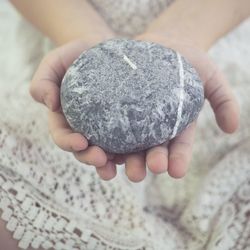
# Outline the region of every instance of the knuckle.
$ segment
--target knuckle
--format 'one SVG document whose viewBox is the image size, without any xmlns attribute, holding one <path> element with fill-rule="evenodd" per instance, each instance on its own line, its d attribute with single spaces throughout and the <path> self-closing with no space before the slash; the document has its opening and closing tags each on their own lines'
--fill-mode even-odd
<svg viewBox="0 0 250 250">
<path fill-rule="evenodd" d="M 215 105 L 214 108 L 215 112 L 216 112 L 222 107 L 224 107 L 232 102 L 233 101 L 225 96 L 224 96 L 222 97 L 221 97 Z"/>
<path fill-rule="evenodd" d="M 154 151 L 154 155 L 155 154 L 159 155 L 160 154 L 166 157 L 168 156 L 168 151 L 165 149 L 159 150 L 161 149 L 158 149 Z"/>
<path fill-rule="evenodd" d="M 184 148 L 185 149 L 190 149 L 192 146 L 191 142 L 187 141 L 177 141 L 176 144 L 180 147 Z"/>
<path fill-rule="evenodd" d="M 210 99 L 217 98 L 218 93 L 219 93 L 223 90 L 224 86 L 222 84 L 218 84 L 209 90 L 208 91 L 207 95 L 207 99 L 212 100 Z"/>
<path fill-rule="evenodd" d="M 161 154 L 165 156 L 169 155 L 168 154 L 168 152 L 167 147 L 162 146 L 158 146 L 158 147 L 151 148 L 147 153 L 147 157 L 150 157 Z"/>
<path fill-rule="evenodd" d="M 178 152 L 175 152 L 170 155 L 170 159 L 176 159 L 184 161 L 187 161 L 187 157 L 188 158 L 186 153 L 180 151 L 176 151 Z"/>
</svg>

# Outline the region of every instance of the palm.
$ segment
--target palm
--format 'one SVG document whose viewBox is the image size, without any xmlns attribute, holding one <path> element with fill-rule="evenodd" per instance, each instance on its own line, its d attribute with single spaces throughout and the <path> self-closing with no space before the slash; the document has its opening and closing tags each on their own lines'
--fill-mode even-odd
<svg viewBox="0 0 250 250">
<path fill-rule="evenodd" d="M 42 62 L 33 78 L 30 91 L 35 100 L 46 104 L 49 108 L 49 126 L 52 137 L 55 143 L 64 150 L 72 152 L 78 160 L 86 164 L 94 165 L 100 177 L 106 180 L 113 178 L 116 174 L 116 164 L 120 164 L 125 163 L 127 176 L 133 181 L 140 181 L 146 176 L 146 165 L 154 173 L 160 173 L 168 171 L 170 175 L 177 178 L 184 176 L 191 157 L 195 128 L 195 122 L 186 129 L 177 137 L 172 140 L 168 145 L 163 144 L 142 152 L 123 155 L 108 154 L 99 147 L 95 146 L 89 146 L 86 138 L 80 134 L 72 131 L 61 111 L 59 95 L 61 81 L 67 69 L 71 64 L 82 52 L 91 46 L 81 41 L 77 41 L 61 47 L 50 53 Z M 222 74 L 208 58 L 205 54 L 192 48 L 176 44 L 170 45 L 160 42 L 167 47 L 171 47 L 181 52 L 193 65 L 200 75 L 205 87 L 205 94 L 215 112 L 218 125 L 226 132 L 232 132 L 237 128 L 238 122 L 238 114 L 237 105 L 228 85 Z"/>
</svg>

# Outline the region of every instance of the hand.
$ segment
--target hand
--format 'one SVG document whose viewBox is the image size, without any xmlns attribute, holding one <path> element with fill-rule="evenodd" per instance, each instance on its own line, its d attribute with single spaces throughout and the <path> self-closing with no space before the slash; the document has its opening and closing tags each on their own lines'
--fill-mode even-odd
<svg viewBox="0 0 250 250">
<path fill-rule="evenodd" d="M 189 41 L 185 43 L 181 42 L 156 34 L 151 33 L 149 34 L 144 34 L 137 37 L 138 40 L 146 40 L 158 43 L 180 52 L 195 68 L 199 74 L 204 85 L 205 96 L 210 103 L 215 115 L 218 126 L 226 133 L 233 133 L 237 128 L 239 124 L 239 107 L 226 79 L 223 74 L 213 62 L 208 57 L 206 53 L 193 46 Z M 192 156 L 192 150 L 195 134 L 196 122 L 194 122 L 178 136 L 170 141 L 169 145 L 163 144 L 159 146 L 151 148 L 143 153 L 127 155 L 125 158 L 127 174 L 131 180 L 137 181 L 143 179 L 145 175 L 145 163 L 153 173 L 160 173 L 168 170 L 169 175 L 175 178 L 183 177 L 187 171 L 187 168 Z"/>
<path fill-rule="evenodd" d="M 195 68 L 199 74 L 204 85 L 205 96 L 210 103 L 215 115 L 218 126 L 226 133 L 233 133 L 237 128 L 239 124 L 239 107 L 226 79 L 223 74 L 213 62 L 208 57 L 206 53 L 195 47 L 190 41 L 186 42 L 180 42 L 161 35 L 150 33 L 146 34 L 146 33 L 137 37 L 138 40 L 145 40 L 155 42 L 180 52 Z M 105 167 L 97 168 L 97 171 L 102 178 L 107 179 L 112 178 L 115 174 L 115 167 L 114 163 L 121 163 L 125 162 L 126 173 L 130 180 L 137 182 L 143 180 L 146 174 L 146 166 L 155 174 L 164 172 L 168 172 L 169 175 L 175 178 L 181 178 L 186 174 L 188 166 L 192 156 L 192 149 L 194 141 L 196 125 L 196 121 L 189 125 L 180 135 L 171 140 L 169 144 L 164 143 L 143 152 L 124 155 L 125 156 L 115 156 L 109 167 Z"/>
<path fill-rule="evenodd" d="M 172 177 L 179 178 L 185 175 L 191 157 L 195 128 L 195 122 L 192 124 L 177 137 L 171 141 L 170 145 L 163 144 L 142 152 L 124 155 L 108 154 L 98 146 L 88 146 L 88 142 L 86 138 L 78 133 L 74 133 L 69 126 L 61 110 L 59 97 L 60 85 L 62 79 L 67 69 L 71 64 L 82 52 L 91 46 L 81 41 L 76 41 L 58 48 L 50 53 L 41 63 L 33 78 L 30 90 L 31 94 L 35 100 L 45 104 L 49 109 L 49 126 L 52 137 L 55 143 L 64 150 L 72 152 L 79 161 L 89 165 L 95 166 L 97 172 L 102 179 L 107 180 L 114 178 L 116 174 L 116 164 L 121 164 L 125 163 L 126 173 L 131 181 L 141 181 L 146 175 L 146 165 L 155 174 L 167 171 Z M 166 42 L 162 37 L 145 35 L 137 38 L 141 40 L 151 40 L 180 51 L 194 66 L 199 73 L 205 85 L 205 93 L 215 112 L 218 125 L 226 132 L 231 133 L 238 127 L 238 106 L 226 81 L 222 74 L 203 52 L 186 45 Z"/>
<path fill-rule="evenodd" d="M 63 77 L 67 69 L 78 56 L 84 51 L 94 45 L 92 42 L 88 44 L 82 40 L 78 40 L 65 45 L 52 51 L 43 59 L 32 80 L 30 88 L 30 94 L 35 100 L 47 106 L 49 110 L 49 128 L 53 141 L 62 149 L 74 153 L 77 159 L 84 163 L 93 165 L 97 167 L 104 166 L 111 155 L 105 153 L 102 149 L 96 146 L 88 146 L 88 142 L 85 137 L 78 133 L 74 133 L 68 124 L 62 112 L 60 104 L 60 85 Z"/>
</svg>

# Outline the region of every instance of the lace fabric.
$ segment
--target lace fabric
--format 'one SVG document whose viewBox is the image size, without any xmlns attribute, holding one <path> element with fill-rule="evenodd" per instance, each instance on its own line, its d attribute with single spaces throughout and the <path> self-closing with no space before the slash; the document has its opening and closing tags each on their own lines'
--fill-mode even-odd
<svg viewBox="0 0 250 250">
<path fill-rule="evenodd" d="M 250 23 L 243 24 L 240 28 L 221 41 L 210 53 L 231 78 L 236 77 L 237 84 L 232 86 L 240 102 L 242 113 L 241 129 L 232 136 L 225 135 L 216 127 L 213 115 L 207 103 L 200 115 L 192 164 L 188 174 L 183 180 L 174 180 L 166 175 L 148 175 L 145 181 L 139 184 L 129 183 L 123 171 L 123 166 L 119 166 L 118 176 L 113 180 L 108 182 L 102 181 L 91 167 L 80 163 L 70 154 L 59 149 L 51 140 L 47 126 L 47 116 L 46 109 L 33 101 L 28 92 L 28 84 L 37 65 L 47 50 L 49 43 L 45 38 L 17 16 L 8 4 L 4 3 L 0 12 L 11 27 L 12 33 L 4 40 L 0 40 L 1 58 L 0 83 L 0 208 L 2 212 L 1 219 L 7 222 L 6 227 L 22 249 L 37 248 L 63 250 L 79 249 L 156 250 L 232 250 L 250 250 L 250 136 L 250 120 L 248 115 L 250 111 L 250 101 L 248 97 L 250 90 L 248 70 L 242 67 L 242 58 L 250 57 L 250 52 L 248 46 L 250 37 L 240 38 L 250 30 Z M 124 12 L 133 16 L 136 8 L 142 10 L 143 16 L 138 15 L 138 20 L 149 21 L 153 18 L 148 10 L 157 15 L 160 4 L 167 6 L 168 1 L 130 1 L 120 2 L 119 7 L 110 9 L 111 23 L 116 20 L 128 27 L 123 33 L 138 32 L 133 22 L 128 24 L 122 14 Z M 105 17 L 105 10 L 115 2 L 111 0 L 93 1 L 95 6 L 99 5 L 99 9 Z M 7 31 L 6 24 L 0 23 L 1 34 Z M 232 52 L 228 58 L 228 46 L 230 46 Z M 128 3 L 132 11 L 127 9 Z M 232 76 L 232 69 L 236 73 Z"/>
<path fill-rule="evenodd" d="M 121 36 L 129 37 L 142 32 L 152 20 L 156 17 L 167 7 L 174 1 L 172 0 L 139 0 L 135 1 L 129 0 L 104 0 L 106 1 L 98 0 L 89 0 L 93 5 L 96 8 L 113 30 Z"/>
</svg>

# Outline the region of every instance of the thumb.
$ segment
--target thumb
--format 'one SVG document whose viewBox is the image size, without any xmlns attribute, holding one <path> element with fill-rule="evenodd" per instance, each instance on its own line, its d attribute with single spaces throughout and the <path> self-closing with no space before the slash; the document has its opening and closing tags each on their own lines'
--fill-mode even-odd
<svg viewBox="0 0 250 250">
<path fill-rule="evenodd" d="M 61 65 L 59 61 L 53 52 L 50 52 L 42 61 L 34 75 L 30 87 L 30 94 L 36 101 L 41 103 L 47 106 L 51 111 L 57 111 L 60 107 L 60 86 L 62 78 L 65 72 L 64 68 Z"/>
<path fill-rule="evenodd" d="M 235 132 L 239 125 L 239 107 L 235 97 L 226 78 L 222 72 L 206 54 L 202 51 L 191 47 L 186 46 L 182 47 L 182 51 L 184 55 L 190 62 L 195 68 L 199 74 L 203 83 L 204 83 L 205 96 L 208 100 L 214 112 L 218 126 L 226 133 L 231 133 Z"/>
<path fill-rule="evenodd" d="M 214 72 L 210 78 L 205 82 L 205 95 L 209 102 L 215 114 L 217 123 L 222 130 L 227 133 L 232 133 L 236 131 L 239 125 L 239 106 L 226 78 L 222 72 L 217 68 L 216 68 Z"/>
</svg>

